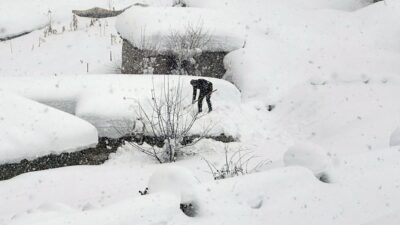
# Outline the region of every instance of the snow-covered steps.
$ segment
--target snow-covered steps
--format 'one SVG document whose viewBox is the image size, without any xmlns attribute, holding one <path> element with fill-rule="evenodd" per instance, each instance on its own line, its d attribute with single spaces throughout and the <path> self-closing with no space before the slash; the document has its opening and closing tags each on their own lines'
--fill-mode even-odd
<svg viewBox="0 0 400 225">
<path fill-rule="evenodd" d="M 179 84 L 181 88 L 183 99 L 182 105 L 189 114 L 196 113 L 198 105 L 192 105 L 192 87 L 190 83 L 190 79 L 198 79 L 199 77 L 182 76 L 144 75 L 80 75 L 77 76 L 0 77 L 0 88 L 54 107 L 82 118 L 93 124 L 98 130 L 99 136 L 114 137 L 119 137 L 129 132 L 133 121 L 138 120 L 138 103 L 145 107 L 152 98 L 152 89 L 157 96 L 164 92 L 164 84 L 170 83 L 170 89 Z M 210 128 L 208 135 L 213 136 L 224 135 L 239 138 L 239 121 L 241 114 L 240 105 L 241 101 L 239 92 L 236 87 L 227 81 L 209 78 L 209 81 L 213 82 L 213 86 L 216 91 L 212 94 L 211 100 L 213 105 L 213 111 L 209 114 L 203 113 L 191 131 L 190 135 L 202 134 L 205 128 Z M 207 113 L 207 105 L 204 100 L 203 109 Z"/>
<path fill-rule="evenodd" d="M 71 152 L 96 145 L 98 140 L 97 131 L 91 124 L 69 114 L 22 97 L 0 91 L 0 164 L 17 162 L 23 159 L 32 159 L 41 156 L 52 154 L 58 154 L 64 152 Z"/>
</svg>

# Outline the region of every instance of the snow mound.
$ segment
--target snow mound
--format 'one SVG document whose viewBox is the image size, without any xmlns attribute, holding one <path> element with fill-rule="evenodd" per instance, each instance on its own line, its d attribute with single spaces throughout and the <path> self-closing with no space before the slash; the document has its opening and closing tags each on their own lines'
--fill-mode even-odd
<svg viewBox="0 0 400 225">
<path fill-rule="evenodd" d="M 154 165 L 133 164 L 128 167 L 103 167 L 72 167 L 27 174 L 0 185 L 0 201 L 5 204 L 0 205 L 2 212 L 0 219 L 5 218 L 5 224 L 10 225 L 38 224 L 43 225 L 64 224 L 79 225 L 96 224 L 100 225 L 119 224 L 174 224 L 181 225 L 204 224 L 239 224 L 265 225 L 269 223 L 279 225 L 301 225 L 386 224 L 397 224 L 400 194 L 398 187 L 400 165 L 398 161 L 400 154 L 397 148 L 389 148 L 343 158 L 346 162 L 334 168 L 339 178 L 338 183 L 334 185 L 327 185 L 317 181 L 309 169 L 302 167 L 287 167 L 216 181 L 204 182 L 198 185 L 198 196 L 201 200 L 203 212 L 195 219 L 187 217 L 179 210 L 180 198 L 173 193 L 162 191 L 142 196 L 138 196 L 136 191 L 143 187 L 143 182 L 148 176 Z M 7 216 L 18 214 L 31 208 L 35 209 L 46 199 L 79 208 L 88 201 L 95 203 L 98 207 L 88 210 L 70 213 L 61 209 L 58 214 L 47 215 L 37 211 L 9 220 Z M 198 174 L 204 173 L 197 164 L 193 165 L 193 160 L 186 163 Z M 67 187 L 77 186 L 81 187 L 60 195 Z M 9 197 L 11 193 L 16 193 L 14 198 Z M 35 185 L 40 180 L 44 185 Z M 16 200 L 22 204 L 15 204 Z M 32 217 L 38 219 L 33 222 Z M 344 213 L 338 217 L 339 212 Z"/>
<path fill-rule="evenodd" d="M 164 166 L 158 169 L 150 178 L 148 183 L 149 193 L 151 194 L 161 192 L 167 192 L 172 194 L 180 198 L 180 203 L 184 204 L 187 203 L 192 203 L 198 200 L 196 192 L 197 187 L 199 183 L 195 178 L 191 171 L 183 167 L 175 166 Z"/>
<path fill-rule="evenodd" d="M 0 164 L 16 162 L 23 159 L 29 159 L 50 154 L 58 154 L 64 152 L 70 152 L 80 150 L 97 144 L 97 130 L 90 124 L 78 118 L 71 115 L 33 101 L 20 97 L 5 93 L 0 90 Z"/>
<path fill-rule="evenodd" d="M 64 224 L 79 225 L 96 224 L 100 225 L 121 224 L 140 224 L 144 225 L 161 224 L 165 224 L 165 222 L 173 220 L 177 215 L 180 216 L 179 211 L 179 207 L 175 207 L 180 204 L 175 196 L 166 194 L 156 194 L 152 195 L 141 196 L 140 198 L 123 200 L 113 204 L 108 205 L 98 209 L 87 210 L 83 211 L 76 210 L 67 211 L 62 209 L 58 209 L 55 211 L 35 211 L 25 215 L 15 218 L 11 221 L 10 225 L 22 225 L 28 223 L 34 225 L 41 225 Z"/>
<path fill-rule="evenodd" d="M 285 152 L 283 160 L 286 166 L 302 166 L 307 168 L 311 170 L 316 176 L 320 176 L 326 169 L 330 167 L 331 163 L 331 160 L 328 155 L 326 151 L 322 148 L 312 143 L 306 142 L 298 143 L 291 147 Z"/>
<path fill-rule="evenodd" d="M 386 5 L 382 2 L 371 5 L 355 12 L 345 12 L 330 10 L 295 9 L 288 7 L 268 7 L 267 3 L 258 6 L 266 13 L 259 13 L 259 17 L 245 16 L 238 13 L 238 17 L 242 16 L 248 26 L 249 32 L 245 48 L 234 51 L 225 57 L 225 66 L 228 70 L 225 78 L 235 83 L 242 92 L 245 100 L 257 98 L 268 104 L 273 104 L 279 101 L 292 88 L 310 79 L 318 80 L 317 84 L 330 83 L 369 82 L 373 80 L 382 81 L 390 81 L 392 77 L 397 77 L 400 72 L 400 65 L 398 61 L 400 53 L 400 44 L 397 39 L 400 31 L 400 4 L 395 1 L 389 1 Z M 251 9 L 252 12 L 258 9 Z"/>
<path fill-rule="evenodd" d="M 389 144 L 391 147 L 400 145 L 400 127 L 399 127 L 391 134 L 390 138 L 390 142 Z"/>
<path fill-rule="evenodd" d="M 185 35 L 188 27 L 196 29 L 201 28 L 206 33 L 210 35 L 211 41 L 201 50 L 216 51 L 223 51 L 228 52 L 237 49 L 242 48 L 245 42 L 244 37 L 244 29 L 240 29 L 238 22 L 235 22 L 233 18 L 226 17 L 223 12 L 210 9 L 191 8 L 179 7 L 164 8 L 142 7 L 133 7 L 128 10 L 118 17 L 116 24 L 117 30 L 124 39 L 128 40 L 135 46 L 139 48 L 152 48 L 156 47 L 161 51 L 170 49 L 168 43 L 168 37 L 173 34 Z"/>
</svg>

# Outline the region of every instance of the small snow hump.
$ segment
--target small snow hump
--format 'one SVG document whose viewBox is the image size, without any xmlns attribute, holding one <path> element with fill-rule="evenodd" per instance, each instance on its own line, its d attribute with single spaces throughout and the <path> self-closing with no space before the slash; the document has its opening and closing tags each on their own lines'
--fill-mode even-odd
<svg viewBox="0 0 400 225">
<path fill-rule="evenodd" d="M 400 127 L 397 127 L 396 130 L 393 131 L 390 137 L 390 141 L 389 143 L 390 147 L 397 146 L 399 146 L 400 144 Z"/>
<path fill-rule="evenodd" d="M 191 171 L 183 167 L 167 165 L 162 167 L 153 173 L 149 180 L 148 185 L 148 193 L 151 194 L 161 192 L 168 193 L 174 195 L 180 199 L 180 207 L 183 212 L 188 216 L 192 217 L 196 215 L 198 210 L 198 206 L 197 187 L 199 183 L 191 172 Z"/>
<path fill-rule="evenodd" d="M 291 147 L 285 152 L 283 160 L 286 166 L 300 166 L 305 167 L 311 170 L 319 180 L 322 176 L 326 177 L 326 171 L 331 167 L 332 161 L 327 152 L 323 148 L 312 143 L 304 142 L 296 144 Z"/>
</svg>

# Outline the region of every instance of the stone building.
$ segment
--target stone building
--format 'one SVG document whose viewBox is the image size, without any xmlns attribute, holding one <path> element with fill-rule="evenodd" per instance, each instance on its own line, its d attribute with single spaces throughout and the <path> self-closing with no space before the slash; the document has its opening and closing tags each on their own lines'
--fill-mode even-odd
<svg viewBox="0 0 400 225">
<path fill-rule="evenodd" d="M 121 72 L 125 74 L 183 74 L 218 78 L 222 78 L 226 71 L 224 67 L 224 58 L 229 52 L 243 47 L 244 43 L 243 32 L 238 32 L 240 28 L 226 24 L 232 24 L 232 21 L 228 21 L 219 13 L 209 10 L 190 8 L 170 8 L 132 7 L 119 17 L 117 21 L 117 30 L 123 40 Z"/>
</svg>

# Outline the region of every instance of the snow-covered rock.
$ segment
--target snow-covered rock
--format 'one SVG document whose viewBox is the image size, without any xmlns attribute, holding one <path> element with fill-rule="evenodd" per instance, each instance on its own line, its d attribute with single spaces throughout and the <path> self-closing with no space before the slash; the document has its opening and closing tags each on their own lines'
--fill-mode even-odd
<svg viewBox="0 0 400 225">
<path fill-rule="evenodd" d="M 148 183 L 149 193 L 167 192 L 176 196 L 179 198 L 181 203 L 185 204 L 192 203 L 198 201 L 197 190 L 199 183 L 194 176 L 191 171 L 183 167 L 177 166 L 167 165 L 169 166 L 163 166 L 156 171 L 150 178 Z"/>
<path fill-rule="evenodd" d="M 304 142 L 302 143 L 298 143 L 291 147 L 287 151 L 284 155 L 283 160 L 286 166 L 301 166 L 305 167 L 309 169 L 318 177 L 329 168 L 331 164 L 331 160 L 327 152 L 323 148 L 312 143 Z"/>
<path fill-rule="evenodd" d="M 237 49 L 242 48 L 245 42 L 244 34 L 245 30 L 238 25 L 234 18 L 225 16 L 224 12 L 210 9 L 191 8 L 179 7 L 164 8 L 160 7 L 132 7 L 118 17 L 116 24 L 117 30 L 122 37 L 138 48 L 145 48 L 156 49 L 161 51 L 170 49 L 168 45 L 169 37 L 173 34 L 185 35 L 188 28 L 195 29 L 201 29 L 204 34 L 209 35 L 211 40 L 201 49 L 207 51 L 221 51 L 228 52 Z"/>
<path fill-rule="evenodd" d="M 71 152 L 83 149 L 97 144 L 98 137 L 96 128 L 90 124 L 74 116 L 45 105 L 20 97 L 0 91 L 0 164 L 16 162 L 23 159 L 29 159 L 50 154 L 58 154 L 64 152 Z"/>
</svg>

